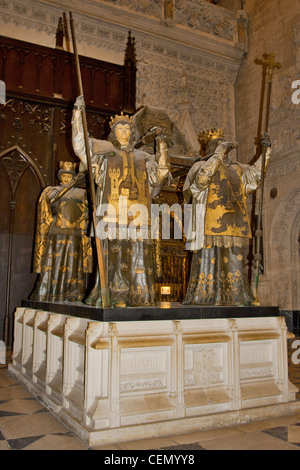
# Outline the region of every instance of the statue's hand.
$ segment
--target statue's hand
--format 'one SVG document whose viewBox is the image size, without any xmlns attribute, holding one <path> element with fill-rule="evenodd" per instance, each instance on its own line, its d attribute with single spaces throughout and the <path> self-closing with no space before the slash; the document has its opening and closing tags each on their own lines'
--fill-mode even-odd
<svg viewBox="0 0 300 470">
<path fill-rule="evenodd" d="M 52 190 L 51 193 L 49 200 L 50 204 L 52 204 L 59 198 L 61 190 L 57 188 L 56 188 Z"/>
<path fill-rule="evenodd" d="M 159 148 L 160 152 L 165 151 L 169 150 L 168 149 L 168 146 L 166 141 L 165 140 L 161 140 L 159 143 Z"/>
<path fill-rule="evenodd" d="M 168 168 L 170 164 L 169 160 L 168 149 L 168 145 L 163 134 L 161 134 L 157 139 L 158 146 L 157 159 L 159 165 L 164 168 Z"/>
<path fill-rule="evenodd" d="M 261 146 L 268 148 L 271 147 L 271 143 L 270 136 L 265 132 L 263 137 L 261 138 L 260 142 Z"/>
<path fill-rule="evenodd" d="M 99 179 L 98 178 L 99 172 L 99 165 L 96 163 L 92 163 L 92 172 L 95 180 Z"/>
<path fill-rule="evenodd" d="M 85 103 L 83 95 L 79 95 L 81 96 L 78 96 L 75 102 L 74 107 L 77 107 L 75 108 L 79 109 L 85 108 Z"/>
<path fill-rule="evenodd" d="M 227 159 L 226 158 L 227 156 L 230 151 L 236 148 L 237 148 L 237 143 L 223 140 L 217 147 L 215 151 L 215 156 L 216 156 L 221 160 Z"/>
</svg>

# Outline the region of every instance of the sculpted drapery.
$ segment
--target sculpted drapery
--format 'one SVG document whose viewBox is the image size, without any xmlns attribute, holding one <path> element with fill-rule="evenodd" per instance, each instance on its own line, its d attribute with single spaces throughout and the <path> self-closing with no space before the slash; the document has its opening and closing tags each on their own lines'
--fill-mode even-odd
<svg viewBox="0 0 300 470">
<path fill-rule="evenodd" d="M 150 207 L 152 195 L 158 192 L 169 172 L 169 167 L 167 149 L 162 139 L 159 144 L 156 155 L 151 155 L 143 151 L 134 148 L 132 138 L 132 119 L 122 114 L 111 120 L 111 133 L 108 141 L 89 138 L 91 161 L 94 171 L 94 178 L 96 185 L 96 200 L 98 220 L 98 226 L 113 223 L 114 229 L 105 234 L 97 232 L 103 240 L 108 277 L 108 282 L 112 305 L 116 307 L 155 305 L 155 294 L 153 258 L 151 237 L 148 236 L 151 211 Z M 85 145 L 82 125 L 81 108 L 85 104 L 80 96 L 74 106 L 72 125 L 73 147 L 76 154 L 81 160 L 83 169 L 87 168 Z M 101 306 L 100 285 L 98 277 L 94 288 L 85 303 Z M 147 236 L 141 236 L 138 228 L 140 222 L 143 227 Z M 107 206 L 113 209 L 113 214 L 104 212 Z M 131 236 L 130 228 L 137 228 L 135 232 L 136 236 Z M 137 218 L 137 204 L 139 209 Z"/>
<path fill-rule="evenodd" d="M 252 236 L 246 198 L 259 187 L 261 178 L 261 156 L 253 166 L 241 164 L 232 160 L 229 153 L 238 144 L 233 144 L 222 138 L 216 138 L 211 141 L 208 147 L 208 154 L 206 158 L 194 164 L 187 176 L 183 190 L 187 202 L 192 203 L 193 210 L 192 228 L 189 234 L 188 247 L 193 253 L 192 264 L 188 288 L 183 304 L 214 305 L 242 305 L 249 304 L 254 301 L 245 269 L 246 261 L 246 249 Z M 266 168 L 270 157 L 270 150 L 267 151 Z"/>
<path fill-rule="evenodd" d="M 39 273 L 39 277 L 31 299 L 39 301 L 81 301 L 85 294 L 85 274 L 92 272 L 92 255 L 90 239 L 87 235 L 89 223 L 88 203 L 86 190 L 78 187 L 74 183 L 75 172 L 69 169 L 74 165 L 70 162 L 62 162 L 60 173 L 61 186 L 50 186 L 44 189 L 39 199 L 38 208 L 35 247 L 33 267 L 35 273 Z"/>
</svg>

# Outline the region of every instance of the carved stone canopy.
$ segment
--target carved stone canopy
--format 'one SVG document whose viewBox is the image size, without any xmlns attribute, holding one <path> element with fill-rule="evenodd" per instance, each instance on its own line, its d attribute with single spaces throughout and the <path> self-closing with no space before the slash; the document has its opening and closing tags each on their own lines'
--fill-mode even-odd
<svg viewBox="0 0 300 470">
<path fill-rule="evenodd" d="M 156 126 L 160 127 L 163 131 L 167 143 L 169 148 L 169 156 L 172 166 L 171 171 L 174 176 L 186 171 L 199 157 L 199 154 L 192 150 L 178 128 L 170 118 L 165 110 L 158 108 L 147 106 L 145 106 L 138 111 L 133 117 L 133 123 L 135 130 L 135 138 L 137 142 L 152 128 Z M 154 147 L 152 142 L 143 146 L 142 149 L 150 153 L 154 153 Z"/>
</svg>

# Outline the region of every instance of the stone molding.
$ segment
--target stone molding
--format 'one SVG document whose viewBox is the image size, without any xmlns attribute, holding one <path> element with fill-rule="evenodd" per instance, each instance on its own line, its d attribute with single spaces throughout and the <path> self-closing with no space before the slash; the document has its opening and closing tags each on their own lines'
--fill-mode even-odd
<svg viewBox="0 0 300 470">
<path fill-rule="evenodd" d="M 8 22 L 45 32 L 50 35 L 55 33 L 59 16 L 70 10 L 74 12 L 74 19 L 80 40 L 92 40 L 102 46 L 105 40 L 113 43 L 113 48 L 118 39 L 122 42 L 124 38 L 120 35 L 120 28 L 127 32 L 128 28 L 155 36 L 160 36 L 162 40 L 167 39 L 183 45 L 238 61 L 243 57 L 243 46 L 238 44 L 238 15 L 228 10 L 217 8 L 201 0 L 194 1 L 193 9 L 190 8 L 190 0 L 175 6 L 175 22 L 173 27 L 166 27 L 162 12 L 163 0 L 146 0 L 142 2 L 134 0 L 123 1 L 121 7 L 118 1 L 102 0 L 101 2 L 94 0 L 87 0 L 84 5 L 78 0 L 64 0 L 63 4 L 56 0 L 16 0 L 12 2 L 0 0 L 0 17 L 4 22 Z M 113 37 L 110 30 L 111 26 L 117 32 Z M 156 12 L 156 16 L 147 14 L 150 11 Z"/>
<path fill-rule="evenodd" d="M 288 380 L 287 330 L 283 317 L 228 318 L 193 320 L 140 321 L 104 323 L 83 318 L 24 308 L 18 308 L 15 313 L 13 357 L 8 369 L 48 408 L 90 446 L 147 438 L 152 438 L 181 431 L 191 432 L 228 425 L 234 425 L 254 419 L 269 418 L 294 411 L 296 389 Z"/>
</svg>

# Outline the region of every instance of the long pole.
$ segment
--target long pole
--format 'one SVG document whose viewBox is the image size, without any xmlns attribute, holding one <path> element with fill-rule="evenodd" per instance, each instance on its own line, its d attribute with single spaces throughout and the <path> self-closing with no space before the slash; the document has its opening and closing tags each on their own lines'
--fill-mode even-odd
<svg viewBox="0 0 300 470">
<path fill-rule="evenodd" d="M 258 297 L 258 290 L 259 276 L 263 266 L 263 262 L 262 258 L 261 249 L 263 233 L 262 221 L 263 217 L 263 204 L 264 190 L 265 172 L 266 154 L 267 148 L 264 146 L 262 154 L 261 171 L 260 196 L 258 211 L 257 225 L 255 233 L 256 242 L 255 265 L 255 293 L 256 303 L 259 304 Z M 271 97 L 273 75 L 274 69 L 278 69 L 281 68 L 281 64 L 275 62 L 274 54 L 264 54 L 263 59 L 256 59 L 255 63 L 263 66 L 263 77 L 267 74 L 267 92 L 265 116 L 264 133 L 268 133 L 269 127 L 269 121 Z M 259 126 L 261 129 L 262 119 L 263 103 L 261 101 L 260 110 L 260 121 Z M 263 86 L 265 86 L 265 80 L 263 79 Z M 262 96 L 264 96 L 264 90 L 262 90 Z M 258 141 L 257 144 L 260 148 L 260 144 Z"/>
<path fill-rule="evenodd" d="M 262 65 L 262 73 L 261 92 L 259 110 L 259 114 L 257 131 L 256 142 L 255 141 L 256 147 L 256 157 L 258 158 L 261 154 L 261 147 L 260 142 L 262 135 L 263 116 L 264 110 L 266 82 L 267 68 L 266 64 L 264 61 L 263 63 L 261 59 L 255 59 L 254 63 L 261 65 Z"/>
<path fill-rule="evenodd" d="M 10 212 L 10 223 L 9 236 L 8 259 L 7 273 L 6 288 L 6 304 L 4 320 L 3 331 L 3 339 L 6 346 L 8 348 L 9 338 L 9 314 L 10 298 L 11 276 L 12 254 L 13 237 L 13 233 L 15 213 L 15 201 L 11 201 L 10 204 L 11 211 Z"/>
<path fill-rule="evenodd" d="M 100 279 L 101 289 L 102 307 L 106 308 L 110 307 L 110 297 L 109 293 L 107 275 L 102 243 L 102 242 L 96 234 L 96 200 L 95 187 L 92 168 L 90 152 L 88 133 L 86 113 L 84 106 L 81 110 L 83 128 L 87 163 L 88 171 L 93 213 L 93 221 L 95 237 L 97 256 Z M 71 12 L 69 12 L 74 55 L 78 82 L 79 94 L 83 96 L 83 89 L 79 58 L 77 50 L 73 17 Z"/>
</svg>

